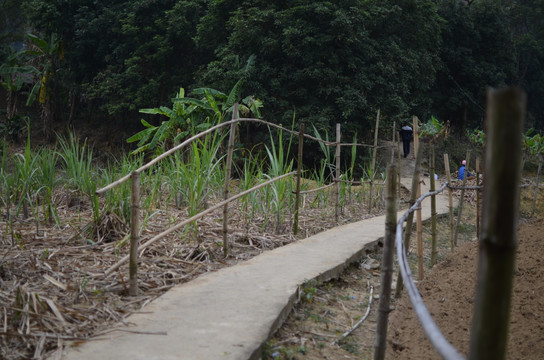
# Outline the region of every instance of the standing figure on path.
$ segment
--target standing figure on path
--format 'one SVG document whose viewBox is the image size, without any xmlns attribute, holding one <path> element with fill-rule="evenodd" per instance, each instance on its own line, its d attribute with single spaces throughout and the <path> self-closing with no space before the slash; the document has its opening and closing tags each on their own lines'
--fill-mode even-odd
<svg viewBox="0 0 544 360">
<path fill-rule="evenodd" d="M 462 160 L 462 165 L 459 170 L 458 175 L 458 180 L 463 180 L 464 178 L 466 169 L 465 168 L 466 164 L 466 160 Z M 472 176 L 467 170 L 467 179 Z"/>
<path fill-rule="evenodd" d="M 402 139 L 403 143 L 404 158 L 406 158 L 408 155 L 410 151 L 410 142 L 412 141 L 413 137 L 413 132 L 412 128 L 407 124 L 409 123 L 404 123 L 404 124 L 399 131 L 400 137 Z"/>
</svg>

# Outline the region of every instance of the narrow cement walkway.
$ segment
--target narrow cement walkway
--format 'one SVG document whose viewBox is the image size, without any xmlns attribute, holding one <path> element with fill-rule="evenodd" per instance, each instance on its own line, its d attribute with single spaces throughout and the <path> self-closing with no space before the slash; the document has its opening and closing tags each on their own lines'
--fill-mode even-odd
<svg viewBox="0 0 544 360">
<path fill-rule="evenodd" d="M 192 281 L 173 288 L 137 313 L 130 316 L 127 320 L 130 326 L 121 325 L 106 338 L 91 341 L 65 351 L 64 359 L 166 360 L 175 359 L 192 360 L 235 359 L 239 360 L 258 359 L 261 353 L 261 345 L 279 328 L 298 299 L 300 285 L 311 279 L 325 281 L 337 276 L 351 263 L 359 259 L 382 238 L 385 230 L 385 215 L 335 228 L 260 255 L 238 265 L 203 275 Z M 439 195 L 437 199 L 437 213 L 444 213 L 448 211 L 447 195 Z M 423 202 L 422 218 L 427 220 L 430 216 L 430 198 Z M 411 179 L 403 179 L 402 184 L 410 187 Z M 426 180 L 422 193 L 426 193 L 430 182 Z"/>
</svg>

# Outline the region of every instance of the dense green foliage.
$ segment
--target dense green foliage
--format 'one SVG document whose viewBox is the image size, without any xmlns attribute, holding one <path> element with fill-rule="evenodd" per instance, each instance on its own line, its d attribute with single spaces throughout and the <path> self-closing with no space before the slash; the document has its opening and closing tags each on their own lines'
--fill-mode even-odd
<svg viewBox="0 0 544 360">
<path fill-rule="evenodd" d="M 385 122 L 384 132 L 393 121 L 418 115 L 425 123 L 433 113 L 463 135 L 465 128 L 481 128 L 484 114 L 486 88 L 490 86 L 519 85 L 528 91 L 528 125 L 540 130 L 544 129 L 544 87 L 544 0 L 429 0 L 265 1 L 199 0 L 187 1 L 165 0 L 76 0 L 26 0 L 21 2 L 0 1 L 4 16 L 0 20 L 0 53 L 3 63 L 17 38 L 23 38 L 22 25 L 42 39 L 58 39 L 63 61 L 55 61 L 49 108 L 51 119 L 58 122 L 73 120 L 86 124 L 106 120 L 137 131 L 141 130 L 139 109 L 167 106 L 182 86 L 192 98 L 194 88 L 211 87 L 226 93 L 242 78 L 245 82 L 239 100 L 250 95 L 263 101 L 262 115 L 265 119 L 286 123 L 292 120 L 312 124 L 319 130 L 332 130 L 335 123 L 343 123 L 343 131 L 369 138 L 376 112 L 380 108 Z M 148 115 L 146 120 L 158 127 L 161 120 Z"/>
</svg>

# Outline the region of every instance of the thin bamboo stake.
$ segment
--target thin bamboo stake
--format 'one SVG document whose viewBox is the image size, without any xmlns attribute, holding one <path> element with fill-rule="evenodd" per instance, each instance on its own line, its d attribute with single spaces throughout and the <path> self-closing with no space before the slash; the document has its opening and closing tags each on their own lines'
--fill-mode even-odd
<svg viewBox="0 0 544 360">
<path fill-rule="evenodd" d="M 397 170 L 398 182 L 397 180 L 398 186 L 397 184 L 398 190 L 398 198 L 400 201 L 401 193 L 401 175 L 402 177 L 401 170 L 401 154 L 400 145 L 401 141 L 400 137 L 400 133 L 396 132 L 397 140 Z"/>
<path fill-rule="evenodd" d="M 476 230 L 477 240 L 480 240 L 480 190 L 476 190 Z M 480 186 L 480 159 L 478 156 L 476 159 L 476 186 Z"/>
<path fill-rule="evenodd" d="M 293 234 L 296 236 L 298 233 L 299 211 L 300 203 L 300 192 L 301 184 L 302 164 L 303 152 L 304 130 L 304 124 L 302 123 L 300 127 L 297 163 L 297 174 L 296 187 L 295 206 L 294 219 L 293 230 Z"/>
<path fill-rule="evenodd" d="M 449 162 L 449 158 L 448 154 L 444 154 L 444 162 L 448 185 L 449 213 L 450 240 L 450 246 L 452 253 L 454 250 L 454 222 L 453 205 L 453 201 L 451 185 L 451 175 Z"/>
<path fill-rule="evenodd" d="M 517 242 L 517 230 L 519 210 L 519 188 L 521 176 L 521 137 L 526 107 L 526 96 L 523 90 L 514 87 L 502 90 L 487 90 L 487 140 L 485 166 L 486 175 L 483 201 L 482 238 L 479 243 L 479 256 L 477 282 L 469 354 L 469 360 L 501 360 L 505 358 L 508 339 L 508 330 Z"/>
<path fill-rule="evenodd" d="M 376 120 L 374 141 L 373 154 L 371 168 L 370 186 L 369 193 L 369 201 L 368 212 L 370 213 L 372 208 L 373 198 L 373 186 L 375 174 L 375 167 L 377 152 L 378 133 L 379 127 L 380 114 L 380 110 L 378 110 Z"/>
<path fill-rule="evenodd" d="M 231 177 L 232 165 L 232 161 L 236 129 L 236 122 L 233 122 L 230 127 L 229 141 L 228 146 L 228 150 L 226 164 L 225 184 L 224 189 L 224 200 L 228 199 L 229 195 L 230 181 Z M 228 254 L 228 203 L 226 203 L 223 208 L 223 254 L 225 258 Z M 232 116 L 232 120 L 235 120 L 238 116 L 238 103 L 235 102 Z"/>
<path fill-rule="evenodd" d="M 173 232 L 178 230 L 189 224 L 222 207 L 227 203 L 231 202 L 265 186 L 289 176 L 296 174 L 296 170 L 267 181 L 235 195 L 201 212 L 158 234 L 140 246 L 140 254 L 143 254 L 144 250 L 152 244 Z M 119 260 L 119 261 L 108 269 L 104 274 L 105 278 L 109 275 L 130 259 L 128 255 Z"/>
<path fill-rule="evenodd" d="M 130 249 L 129 274 L 129 296 L 138 296 L 138 281 L 137 277 L 138 267 L 138 254 L 139 232 L 139 214 L 140 192 L 140 173 L 136 171 L 131 172 L 132 184 L 132 189 L 131 198 L 132 202 L 131 217 L 131 226 Z"/>
<path fill-rule="evenodd" d="M 395 150 L 394 146 L 396 137 L 396 122 L 393 123 L 392 134 L 392 141 L 393 145 L 391 148 L 391 156 L 390 163 L 393 163 L 394 161 L 394 156 Z"/>
<path fill-rule="evenodd" d="M 437 221 L 436 196 L 432 194 L 431 199 L 431 233 L 432 238 L 431 243 L 432 243 L 431 258 L 431 267 L 435 265 L 437 260 L 437 236 L 436 231 Z M 436 188 L 435 179 L 435 146 L 431 143 L 430 166 L 431 175 L 430 178 L 430 191 L 434 192 Z"/>
<path fill-rule="evenodd" d="M 470 150 L 468 150 L 466 154 L 466 163 L 465 170 L 462 182 L 462 186 L 459 203 L 457 220 L 455 228 L 454 241 L 455 246 L 457 246 L 458 242 L 458 236 L 461 219 L 464 201 L 464 197 L 466 181 L 468 176 L 468 172 L 470 160 Z"/>
<path fill-rule="evenodd" d="M 422 213 L 421 206 L 416 212 L 416 221 L 417 237 L 418 259 L 418 279 L 422 281 L 424 277 L 423 258 L 423 250 L 422 227 Z M 421 197 L 421 179 L 418 183 L 417 194 L 417 198 Z"/>
<path fill-rule="evenodd" d="M 340 195 L 340 152 L 341 147 L 340 146 L 341 134 L 340 129 L 340 125 L 338 122 L 336 125 L 336 154 L 335 152 L 336 163 L 335 176 L 336 186 L 335 201 L 336 199 L 335 208 L 335 220 L 338 224 L 339 218 Z"/>
<path fill-rule="evenodd" d="M 414 157 L 415 159 L 418 150 L 419 144 L 418 126 L 419 120 L 417 116 L 413 116 L 413 127 L 414 145 Z"/>
<path fill-rule="evenodd" d="M 394 247 L 396 231 L 397 200 L 396 197 L 396 167 L 393 163 L 387 167 L 386 194 L 386 215 L 384 244 L 382 260 L 381 276 L 376 337 L 374 345 L 375 351 L 374 360 L 380 360 L 385 359 L 386 341 L 387 337 L 388 317 L 390 311 L 391 285 L 394 266 L 393 268 Z"/>
<path fill-rule="evenodd" d="M 531 211 L 531 216 L 533 216 L 535 211 L 536 203 L 539 187 L 539 180 L 541 172 L 543 161 L 543 157 L 541 154 L 539 157 L 539 164 L 536 177 L 534 194 Z"/>
<path fill-rule="evenodd" d="M 421 169 L 422 147 L 418 149 L 416 157 L 414 172 L 412 180 L 411 192 L 410 199 L 409 203 L 411 208 L 415 203 L 417 198 L 417 194 Z M 406 249 L 410 249 L 410 239 L 412 231 L 413 219 L 413 212 L 411 212 L 407 218 L 406 222 L 406 226 L 404 234 L 404 245 Z M 403 284 L 402 279 L 400 271 L 397 277 L 397 284 L 395 292 L 395 297 L 399 298 L 403 289 Z"/>
</svg>

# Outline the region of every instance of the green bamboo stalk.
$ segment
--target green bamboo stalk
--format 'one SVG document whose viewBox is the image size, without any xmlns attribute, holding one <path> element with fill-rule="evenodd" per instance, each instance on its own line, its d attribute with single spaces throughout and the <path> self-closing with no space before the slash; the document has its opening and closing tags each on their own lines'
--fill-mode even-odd
<svg viewBox="0 0 544 360">
<path fill-rule="evenodd" d="M 396 186 L 396 165 L 390 164 L 387 169 L 387 178 L 386 182 L 387 186 L 386 199 L 386 215 L 384 245 L 382 261 L 380 293 L 379 298 L 377 327 L 376 332 L 376 338 L 374 346 L 375 350 L 374 357 L 375 360 L 381 360 L 385 359 L 386 342 L 387 337 L 388 317 L 390 310 L 391 285 L 394 266 L 393 268 L 394 246 L 396 231 L 396 215 L 397 211 Z"/>
<path fill-rule="evenodd" d="M 469 355 L 470 360 L 504 359 L 506 355 L 508 329 L 515 260 L 517 245 L 517 231 L 519 208 L 519 187 L 521 175 L 521 137 L 526 109 L 526 95 L 520 88 L 508 88 L 503 90 L 488 90 L 487 99 L 487 139 L 485 169 L 486 176 L 483 202 L 482 233 L 479 245 L 480 251 Z"/>
</svg>

